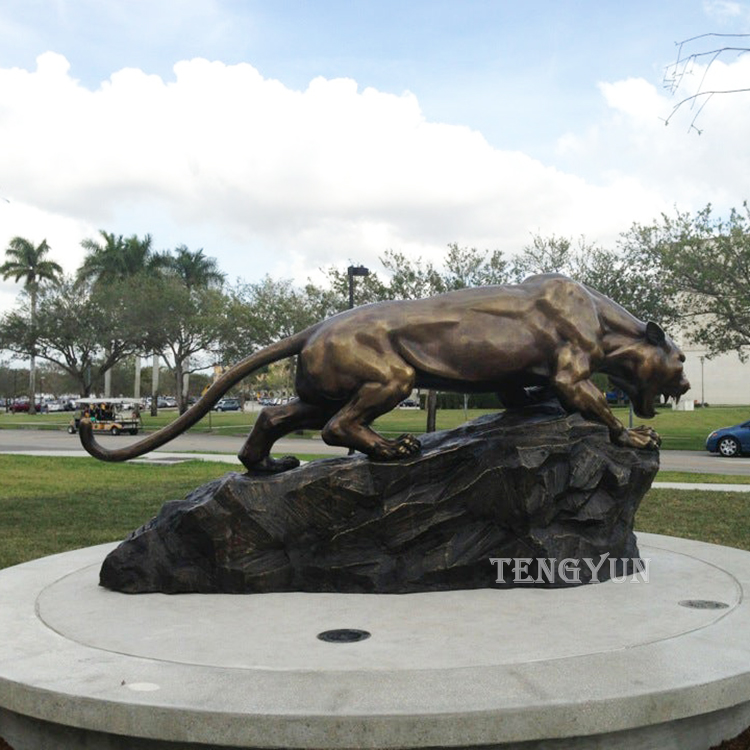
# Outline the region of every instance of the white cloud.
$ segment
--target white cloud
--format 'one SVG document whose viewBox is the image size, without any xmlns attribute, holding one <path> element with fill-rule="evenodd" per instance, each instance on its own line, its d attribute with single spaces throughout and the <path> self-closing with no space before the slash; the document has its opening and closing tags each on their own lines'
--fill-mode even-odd
<svg viewBox="0 0 750 750">
<path fill-rule="evenodd" d="M 700 208 L 710 202 L 723 212 L 749 198 L 747 174 L 750 169 L 750 145 L 746 136 L 750 122 L 750 93 L 715 95 L 700 109 L 703 99 L 685 103 L 670 117 L 675 107 L 685 98 L 700 91 L 733 89 L 750 86 L 750 57 L 741 57 L 729 63 L 718 60 L 709 67 L 695 66 L 691 75 L 684 79 L 681 89 L 671 96 L 643 79 L 633 79 L 599 84 L 608 108 L 606 116 L 585 133 L 569 133 L 558 143 L 558 152 L 571 163 L 574 159 L 581 174 L 599 173 L 602 179 L 628 180 L 634 191 L 648 191 L 654 203 L 653 217 L 661 210 L 658 203 L 669 208 L 674 205 L 686 210 Z"/>
<path fill-rule="evenodd" d="M 94 226 L 83 221 L 17 201 L 11 193 L 8 202 L 0 200 L 0 238 L 3 248 L 7 247 L 11 238 L 17 236 L 26 237 L 36 244 L 46 239 L 50 248 L 50 257 L 60 263 L 66 273 L 73 273 L 82 261 L 84 252 L 80 246 L 80 239 L 97 234 Z M 23 284 L 15 284 L 12 278 L 4 280 L 0 276 L 0 311 L 9 308 Z M 5 258 L 0 255 L 0 262 Z"/>
<path fill-rule="evenodd" d="M 93 92 L 76 82 L 64 57 L 46 52 L 34 71 L 0 69 L 0 141 L 13 147 L 5 152 L 0 191 L 13 201 L 0 207 L 0 244 L 19 234 L 37 242 L 46 236 L 57 259 L 72 267 L 80 260 L 79 240 L 101 228 L 125 234 L 152 232 L 158 248 L 183 243 L 217 257 L 229 277 L 257 278 L 266 272 L 302 280 L 320 266 L 352 260 L 377 268 L 377 256 L 389 247 L 436 258 L 450 241 L 513 252 L 529 241 L 529 232 L 581 235 L 609 243 L 634 220 L 648 221 L 677 200 L 703 206 L 721 188 L 728 197 L 746 184 L 748 111 L 735 99 L 704 111 L 706 131 L 716 134 L 696 139 L 661 123 L 672 103 L 648 83 L 638 79 L 601 84 L 606 114 L 581 133 L 571 133 L 560 142 L 561 160 L 569 159 L 566 171 L 542 164 L 522 153 L 493 149 L 476 130 L 426 121 L 415 96 L 359 88 L 354 80 L 315 78 L 303 92 L 264 78 L 249 64 L 232 65 L 198 59 L 177 63 L 171 82 L 135 69 L 119 70 Z M 749 60 L 721 67 L 721 76 L 750 76 Z"/>
<path fill-rule="evenodd" d="M 600 88 L 607 104 L 613 110 L 623 113 L 647 126 L 654 123 L 664 111 L 664 102 L 652 84 L 642 79 L 633 78 L 613 83 L 601 83 Z"/>
<path fill-rule="evenodd" d="M 731 0 L 704 0 L 703 6 L 706 13 L 710 18 L 721 20 L 733 20 L 747 14 L 748 10 L 745 4 Z"/>
</svg>

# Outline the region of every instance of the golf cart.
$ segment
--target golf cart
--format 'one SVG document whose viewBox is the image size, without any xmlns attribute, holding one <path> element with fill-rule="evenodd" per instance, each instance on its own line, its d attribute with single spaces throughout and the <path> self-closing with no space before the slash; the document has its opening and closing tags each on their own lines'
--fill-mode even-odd
<svg viewBox="0 0 750 750">
<path fill-rule="evenodd" d="M 77 434 L 81 418 L 86 417 L 90 419 L 92 428 L 95 432 L 106 432 L 113 435 L 118 435 L 125 432 L 136 436 L 142 427 L 139 404 L 131 400 L 116 399 L 116 400 L 96 398 L 82 398 L 77 401 L 77 412 L 74 418 L 70 422 L 67 429 L 69 434 Z"/>
</svg>

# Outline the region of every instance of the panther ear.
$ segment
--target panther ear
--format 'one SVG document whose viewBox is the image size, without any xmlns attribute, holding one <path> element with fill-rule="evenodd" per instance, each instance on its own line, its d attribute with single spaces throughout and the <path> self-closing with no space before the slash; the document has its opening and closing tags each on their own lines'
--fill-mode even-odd
<svg viewBox="0 0 750 750">
<path fill-rule="evenodd" d="M 666 338 L 665 332 L 663 330 L 658 324 L 652 321 L 648 321 L 646 325 L 646 338 L 648 342 L 655 346 L 660 346 L 665 344 Z"/>
</svg>

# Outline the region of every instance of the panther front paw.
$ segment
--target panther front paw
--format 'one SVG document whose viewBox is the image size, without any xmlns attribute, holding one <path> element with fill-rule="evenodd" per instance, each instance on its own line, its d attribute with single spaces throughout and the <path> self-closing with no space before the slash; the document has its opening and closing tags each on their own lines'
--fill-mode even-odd
<svg viewBox="0 0 750 750">
<path fill-rule="evenodd" d="M 657 450 L 661 444 L 661 437 L 653 428 L 643 425 L 637 427 L 626 429 L 619 435 L 616 441 L 619 445 L 640 449 L 653 450 Z"/>
<path fill-rule="evenodd" d="M 385 441 L 372 451 L 370 457 L 375 460 L 382 461 L 404 458 L 419 452 L 421 448 L 421 443 L 417 438 L 409 434 L 404 434 L 393 440 Z"/>
<path fill-rule="evenodd" d="M 402 456 L 413 455 L 419 452 L 421 448 L 421 442 L 414 436 L 410 434 L 403 434 L 396 439 L 396 446 L 397 454 L 400 458 Z"/>
</svg>

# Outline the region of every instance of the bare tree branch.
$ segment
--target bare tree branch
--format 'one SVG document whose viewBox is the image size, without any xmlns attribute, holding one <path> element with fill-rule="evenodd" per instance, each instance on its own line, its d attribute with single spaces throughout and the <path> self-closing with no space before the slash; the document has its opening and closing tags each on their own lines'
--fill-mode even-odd
<svg viewBox="0 0 750 750">
<path fill-rule="evenodd" d="M 695 123 L 708 102 L 713 96 L 721 94 L 736 94 L 750 91 L 750 86 L 732 89 L 703 89 L 709 71 L 712 66 L 720 57 L 729 53 L 735 53 L 739 56 L 750 51 L 750 47 L 738 46 L 725 46 L 683 54 L 687 45 L 697 41 L 709 38 L 750 38 L 750 34 L 743 33 L 733 34 L 711 33 L 698 35 L 675 43 L 678 48 L 676 61 L 666 67 L 663 82 L 664 87 L 674 95 L 679 89 L 685 78 L 693 73 L 694 65 L 704 58 L 710 58 L 704 69 L 700 82 L 695 93 L 680 100 L 672 109 L 664 122 L 667 126 L 674 116 L 686 103 L 692 108 L 700 102 L 698 109 L 691 121 L 688 130 L 695 130 L 699 134 L 703 131 L 696 127 Z"/>
</svg>

